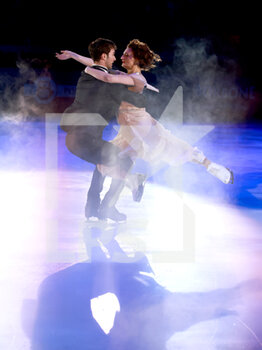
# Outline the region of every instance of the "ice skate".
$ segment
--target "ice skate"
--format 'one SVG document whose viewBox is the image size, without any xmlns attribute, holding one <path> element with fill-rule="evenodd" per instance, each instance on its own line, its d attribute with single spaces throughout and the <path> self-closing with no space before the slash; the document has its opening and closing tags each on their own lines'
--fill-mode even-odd
<svg viewBox="0 0 262 350">
<path fill-rule="evenodd" d="M 117 210 L 115 206 L 111 207 L 101 206 L 100 210 L 99 208 L 98 216 L 100 220 L 109 220 L 115 222 L 121 223 L 126 221 L 127 218 L 125 214 L 121 213 Z"/>
<path fill-rule="evenodd" d="M 136 202 L 140 202 L 142 198 L 144 190 L 144 187 L 147 179 L 147 175 L 139 173 L 134 173 L 136 174 L 129 174 L 126 178 L 126 180 L 125 185 L 131 190 L 133 199 Z"/>
<path fill-rule="evenodd" d="M 137 174 L 137 177 L 138 185 L 132 192 L 133 200 L 137 202 L 140 202 L 142 198 L 144 190 L 144 188 L 147 177 L 145 174 Z"/>
<path fill-rule="evenodd" d="M 224 183 L 227 184 L 231 183 L 232 185 L 234 181 L 234 179 L 233 172 L 229 169 L 223 166 L 212 162 L 213 163 L 210 163 L 207 169 L 208 172 L 212 175 L 216 177 Z"/>
</svg>

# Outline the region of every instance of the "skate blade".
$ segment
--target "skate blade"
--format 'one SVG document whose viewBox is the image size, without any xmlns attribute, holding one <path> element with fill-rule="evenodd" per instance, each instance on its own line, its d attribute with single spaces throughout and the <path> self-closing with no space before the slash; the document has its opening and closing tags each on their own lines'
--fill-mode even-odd
<svg viewBox="0 0 262 350">
<path fill-rule="evenodd" d="M 232 171 L 228 168 L 226 168 L 230 173 L 230 179 L 228 183 L 229 184 L 233 184 L 234 182 L 234 175 Z"/>
</svg>

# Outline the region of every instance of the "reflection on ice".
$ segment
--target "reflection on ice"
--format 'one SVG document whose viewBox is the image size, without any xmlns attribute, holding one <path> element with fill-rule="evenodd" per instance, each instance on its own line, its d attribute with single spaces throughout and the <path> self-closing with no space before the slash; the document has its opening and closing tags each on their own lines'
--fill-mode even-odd
<svg viewBox="0 0 262 350">
<path fill-rule="evenodd" d="M 105 333 L 106 334 L 108 334 L 113 327 L 116 313 L 120 311 L 120 305 L 118 299 L 115 294 L 111 293 L 106 293 L 102 295 L 97 297 L 90 300 L 92 314 L 94 318 L 99 324 Z"/>
</svg>

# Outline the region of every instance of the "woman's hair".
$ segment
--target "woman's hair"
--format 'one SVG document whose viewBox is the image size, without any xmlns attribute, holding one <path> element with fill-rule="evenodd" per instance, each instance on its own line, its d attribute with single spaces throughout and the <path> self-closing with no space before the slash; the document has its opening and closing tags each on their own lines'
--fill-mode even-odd
<svg viewBox="0 0 262 350">
<path fill-rule="evenodd" d="M 134 58 L 138 60 L 140 68 L 143 70 L 148 71 L 153 68 L 157 66 L 154 64 L 161 61 L 161 60 L 160 56 L 152 51 L 147 44 L 137 39 L 132 39 L 126 47 L 131 48 L 134 55 Z"/>
<path fill-rule="evenodd" d="M 111 49 L 115 49 L 116 51 L 117 47 L 116 44 L 112 41 L 108 39 L 100 38 L 98 38 L 89 44 L 88 49 L 90 55 L 93 60 L 96 61 L 100 60 L 102 54 L 104 53 L 108 55 Z"/>
</svg>

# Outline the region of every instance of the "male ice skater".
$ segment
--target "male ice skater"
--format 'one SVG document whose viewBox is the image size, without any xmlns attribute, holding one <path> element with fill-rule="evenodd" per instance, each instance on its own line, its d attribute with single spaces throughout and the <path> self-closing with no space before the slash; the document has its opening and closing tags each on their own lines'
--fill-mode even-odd
<svg viewBox="0 0 262 350">
<path fill-rule="evenodd" d="M 118 84 L 108 84 L 100 81 L 87 74 L 83 70 L 77 84 L 76 95 L 73 104 L 66 109 L 61 120 L 61 128 L 67 132 L 66 139 L 66 145 L 70 152 L 84 160 L 94 164 L 103 164 L 109 166 L 118 166 L 122 178 L 113 178 L 109 189 L 101 203 L 100 194 L 102 191 L 105 177 L 95 168 L 87 197 L 85 209 L 85 215 L 88 219 L 93 216 L 101 219 L 105 219 L 109 218 L 115 221 L 125 221 L 126 215 L 118 211 L 115 206 L 125 183 L 124 178 L 130 171 L 134 163 L 129 156 L 120 155 L 120 149 L 111 143 L 103 139 L 103 132 L 105 127 L 117 114 L 118 109 L 122 100 L 133 102 L 132 94 L 136 94 L 128 90 L 126 85 Z M 99 38 L 89 44 L 88 51 L 94 63 L 92 67 L 106 72 L 113 67 L 112 65 L 116 59 L 115 54 L 116 47 L 115 43 L 107 39 Z M 141 108 L 144 103 L 144 98 L 141 93 Z M 141 191 L 141 184 L 137 189 Z M 136 97 L 136 103 L 139 103 Z"/>
</svg>

